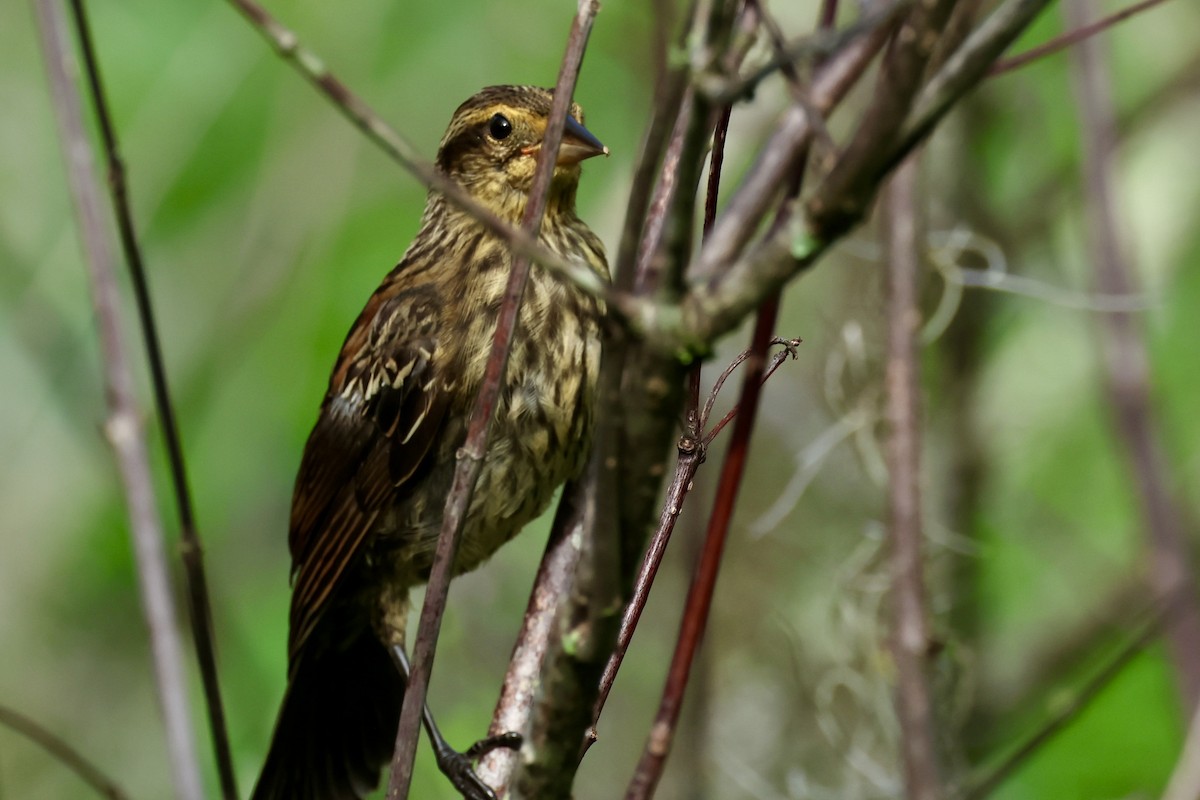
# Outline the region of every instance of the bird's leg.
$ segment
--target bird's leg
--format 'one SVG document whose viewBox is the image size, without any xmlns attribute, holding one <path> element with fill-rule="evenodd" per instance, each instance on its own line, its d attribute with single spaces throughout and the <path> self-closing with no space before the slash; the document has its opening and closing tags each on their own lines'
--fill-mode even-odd
<svg viewBox="0 0 1200 800">
<path fill-rule="evenodd" d="M 476 742 L 464 752 L 460 752 L 451 747 L 439 730 L 428 704 L 424 704 L 422 711 L 423 724 L 431 740 L 438 766 L 466 800 L 496 800 L 495 792 L 475 773 L 473 766 L 474 762 L 493 750 L 501 748 L 518 749 L 522 741 L 520 734 L 508 732 L 485 738 Z M 391 644 L 389 648 L 393 659 L 404 680 L 406 689 L 409 683 L 410 663 L 402 644 Z"/>
</svg>

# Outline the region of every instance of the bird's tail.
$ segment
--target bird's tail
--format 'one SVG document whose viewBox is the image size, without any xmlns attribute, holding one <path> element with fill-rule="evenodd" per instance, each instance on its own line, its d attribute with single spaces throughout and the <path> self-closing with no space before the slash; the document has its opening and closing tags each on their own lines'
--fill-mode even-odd
<svg viewBox="0 0 1200 800">
<path fill-rule="evenodd" d="M 303 654 L 291 677 L 276 724 L 271 746 L 251 800 L 359 800 L 377 787 L 381 769 L 390 760 L 405 686 L 387 651 L 368 628 L 342 647 L 326 647 L 322 651 Z"/>
</svg>

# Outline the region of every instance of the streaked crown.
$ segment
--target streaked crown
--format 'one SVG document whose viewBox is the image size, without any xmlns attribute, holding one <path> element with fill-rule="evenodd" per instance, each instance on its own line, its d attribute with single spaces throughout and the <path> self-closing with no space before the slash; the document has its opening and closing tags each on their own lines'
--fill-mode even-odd
<svg viewBox="0 0 1200 800">
<path fill-rule="evenodd" d="M 509 206 L 515 198 L 504 196 L 513 193 L 527 195 L 548 122 L 553 96 L 552 90 L 529 86 L 491 86 L 480 91 L 457 108 L 439 147 L 437 162 L 439 168 L 456 179 L 475 195 L 492 205 Z M 583 125 L 583 109 L 576 103 L 572 103 L 554 175 L 555 189 L 571 191 L 578 182 L 580 160 L 609 152 Z"/>
</svg>

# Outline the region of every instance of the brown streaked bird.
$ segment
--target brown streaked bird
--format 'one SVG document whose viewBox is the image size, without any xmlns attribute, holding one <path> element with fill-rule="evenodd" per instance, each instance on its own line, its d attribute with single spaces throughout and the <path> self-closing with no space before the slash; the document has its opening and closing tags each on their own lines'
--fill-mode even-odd
<svg viewBox="0 0 1200 800">
<path fill-rule="evenodd" d="M 507 242 L 431 190 L 416 238 L 356 319 L 340 352 L 315 426 L 306 445 L 295 486 L 290 527 L 293 585 L 290 615 L 287 690 L 253 800 L 339 800 L 362 797 L 374 788 L 392 752 L 405 682 L 403 654 L 409 590 L 427 579 L 456 460 L 483 375 L 513 257 Z M 599 303 L 536 265 L 528 281 L 482 470 L 466 519 L 455 573 L 472 570 L 546 508 L 556 487 L 581 471 L 589 446 L 601 347 Z M 495 213 L 517 225 L 525 208 L 551 105 L 551 91 L 527 86 L 488 86 L 456 109 L 438 150 L 437 166 Z M 607 281 L 608 271 L 602 244 L 574 212 L 581 161 L 608 151 L 583 126 L 582 109 L 573 104 L 557 160 L 539 241 L 562 257 L 582 261 Z M 494 797 L 470 769 L 470 759 L 449 749 L 435 729 L 430 731 L 440 764 L 465 797 Z M 486 746 L 513 746 L 514 737 L 502 737 Z"/>
</svg>

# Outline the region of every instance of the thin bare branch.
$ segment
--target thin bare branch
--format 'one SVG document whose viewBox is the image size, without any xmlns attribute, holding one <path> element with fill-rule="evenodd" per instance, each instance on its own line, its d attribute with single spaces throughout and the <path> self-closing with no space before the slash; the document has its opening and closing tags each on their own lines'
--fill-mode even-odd
<svg viewBox="0 0 1200 800">
<path fill-rule="evenodd" d="M 634 289 L 640 295 L 654 295 L 660 287 L 669 257 L 662 249 L 666 229 L 672 216 L 684 217 L 684 212 L 672 210 L 685 165 L 692 172 L 691 164 L 698 160 L 697 148 L 701 146 L 701 116 L 697 112 L 697 101 L 694 89 L 687 85 L 682 95 L 679 108 L 659 173 L 659 177 L 649 203 L 645 224 L 637 254 Z M 692 187 L 685 185 L 679 200 L 689 213 L 686 218 L 690 221 Z"/>
<path fill-rule="evenodd" d="M 796 67 L 790 60 L 780 65 L 780 70 L 784 77 L 794 101 L 803 107 L 814 127 L 815 137 L 820 145 L 832 150 L 836 145 L 818 110 L 812 106 L 809 97 L 809 88 Z M 787 57 L 786 44 L 783 32 L 778 23 L 760 0 L 752 0 L 761 18 L 762 24 L 767 32 L 777 59 Z M 822 20 L 831 13 L 830 7 L 836 7 L 836 2 L 829 2 L 822 8 L 821 15 Z M 884 10 L 890 15 L 898 14 L 900 9 L 898 5 L 891 5 Z M 818 23 L 820 27 L 817 35 L 827 35 L 828 26 Z M 821 55 L 814 52 L 811 63 L 819 63 Z M 836 48 L 830 47 L 826 54 Z"/>
<path fill-rule="evenodd" d="M 772 339 L 770 345 L 781 345 L 784 349 L 776 353 L 763 373 L 762 378 L 762 383 L 766 383 L 783 364 L 790 358 L 795 359 L 797 354 L 796 348 L 803 342 L 800 338 L 784 339 L 776 337 Z M 737 415 L 740 409 L 740 404 L 735 404 L 704 436 L 704 443 L 707 447 Z M 737 363 L 739 364 L 750 358 L 752 354 L 751 350 L 746 350 L 741 354 Z M 707 416 L 702 423 L 707 425 Z"/>
<path fill-rule="evenodd" d="M 784 40 L 776 27 L 767 26 L 776 53 L 767 63 L 755 69 L 748 75 L 728 78 L 718 75 L 700 75 L 697 82 L 700 88 L 712 102 L 727 104 L 750 97 L 763 81 L 777 72 L 782 72 L 790 82 L 798 77 L 797 66 L 806 67 L 838 52 L 850 41 L 881 27 L 888 27 L 905 11 L 914 5 L 915 0 L 896 0 L 886 5 L 867 12 L 861 20 L 843 29 L 822 29 L 789 42 Z"/>
<path fill-rule="evenodd" d="M 743 247 L 755 232 L 766 210 L 780 191 L 780 176 L 793 173 L 815 128 L 805 108 L 791 108 L 787 113 L 717 220 L 691 271 L 695 282 L 710 280 L 729 267 Z M 883 21 L 878 26 L 864 33 L 837 51 L 816 71 L 810 89 L 811 106 L 826 115 L 836 106 L 865 71 L 870 61 L 885 41 L 889 28 Z M 769 293 L 765 293 L 743 313 L 756 307 Z M 658 326 L 648 325 L 650 331 Z"/>
<path fill-rule="evenodd" d="M 913 110 L 900 133 L 898 146 L 893 150 L 889 165 L 898 163 L 927 136 L 955 103 L 983 79 L 991 65 L 1053 0 L 1006 0 L 1003 4 L 984 20 L 967 38 L 963 45 L 945 60 L 944 64 L 923 88 L 913 104 Z"/>
<path fill-rule="evenodd" d="M 94 155 L 81 118 L 82 97 L 76 81 L 79 73 L 69 53 L 62 11 L 55 0 L 37 0 L 35 6 L 67 171 L 85 255 L 102 354 L 109 415 L 104 429 L 116 457 L 118 473 L 127 506 L 143 611 L 149 631 L 156 682 L 175 794 L 181 800 L 200 800 L 203 796 L 188 704 L 181 641 L 146 446 L 130 363 L 121 338 L 120 303 L 114 256 L 104 220 L 102 193 L 95 171 Z"/>
<path fill-rule="evenodd" d="M 594 463 L 584 478 L 567 486 L 564 490 L 551 533 L 534 585 L 488 734 L 497 735 L 509 731 L 521 733 L 536 762 L 541 757 L 530 735 L 543 673 L 552 647 L 559 642 L 555 629 L 575 585 L 587 533 L 584 526 L 589 520 L 588 510 L 595 508 L 595 467 Z M 506 795 L 522 760 L 517 752 L 500 747 L 481 760 L 477 773 L 501 798 Z"/>
<path fill-rule="evenodd" d="M 473 408 L 466 440 L 459 452 L 453 483 L 447 500 L 430 577 L 422 607 L 411 672 L 400 717 L 387 797 L 391 800 L 400 800 L 408 796 L 422 713 L 451 575 L 465 519 L 487 449 L 488 435 L 509 358 L 519 308 L 531 265 L 529 257 L 520 254 L 513 263 L 479 395 Z M 566 119 L 591 28 L 599 8 L 598 0 L 580 0 L 562 63 L 522 225 L 534 240 L 539 232 Z"/>
<path fill-rule="evenodd" d="M 667 681 L 650 735 L 626 794 L 627 800 L 643 800 L 653 796 L 668 755 L 694 661 L 707 624 L 720 563 L 744 469 L 763 381 L 763 368 L 778 310 L 778 301 L 767 304 L 760 312 L 754 333 L 749 366 L 743 384 L 738 417 L 722 469 L 718 493 L 710 519 L 700 560 L 687 596 L 680 634 L 668 673 Z"/>
<path fill-rule="evenodd" d="M 0 725 L 4 725 L 38 745 L 76 774 L 99 794 L 112 800 L 129 800 L 128 795 L 110 778 L 69 744 L 30 718 L 6 706 L 0 706 Z"/>
<path fill-rule="evenodd" d="M 1184 517 L 1168 489 L 1172 483 L 1151 398 L 1151 369 L 1145 341 L 1135 314 L 1118 311 L 1098 317 L 1107 399 L 1141 508 L 1150 583 L 1155 595 L 1180 597 L 1165 625 L 1165 634 L 1182 705 L 1188 713 L 1200 703 L 1200 608 L 1195 597 L 1196 583 Z M 1089 39 L 1080 42 L 1072 54 L 1074 86 L 1082 139 L 1088 247 L 1094 267 L 1096 292 L 1111 295 L 1127 295 L 1136 291 L 1133 267 L 1128 258 L 1121 213 L 1117 210 L 1115 153 L 1111 144 L 1116 135 L 1116 121 L 1101 40 Z M 1069 27 L 1082 28 L 1089 23 L 1090 3 L 1067 0 L 1063 6 Z"/>
<path fill-rule="evenodd" d="M 1095 35 L 1131 17 L 1161 4 L 1165 0 L 1144 0 L 1094 22 L 1072 30 L 1055 38 L 1050 41 L 1019 54 L 996 62 L 988 69 L 988 77 L 994 77 L 1021 68 L 1033 62 L 1057 53 L 1085 39 Z"/>
<path fill-rule="evenodd" d="M 593 713 L 593 727 L 599 718 L 645 607 L 665 551 L 696 472 L 705 457 L 701 441 L 693 435 L 685 435 L 679 438 L 675 472 L 667 490 L 657 529 L 651 539 L 635 581 L 633 592 L 622 619 L 615 648 L 606 666 L 600 682 L 600 690 Z M 589 742 L 594 739 L 594 732 L 589 738 Z"/>
<path fill-rule="evenodd" d="M 918 93 L 928 64 L 933 55 L 941 30 L 945 25 L 955 4 L 953 0 L 929 0 L 913 6 L 901 23 L 884 56 L 873 98 L 849 143 L 842 150 L 835 164 L 807 203 L 810 229 L 820 238 L 827 238 L 847 229 L 861 218 L 862 211 L 876 191 L 888 163 L 888 144 L 899 130 Z"/>
<path fill-rule="evenodd" d="M 238 795 L 217 668 L 211 608 L 203 560 L 203 551 L 194 516 L 183 451 L 169 388 L 146 272 L 130 205 L 127 179 L 114 124 L 110 115 L 83 1 L 71 0 L 70 5 L 93 103 L 107 159 L 108 183 L 123 250 L 133 285 L 155 400 L 165 442 L 180 530 L 182 559 L 184 563 L 189 614 L 208 712 L 209 725 L 222 795 L 227 800 L 237 800 Z"/>
<path fill-rule="evenodd" d="M 539 696 L 525 749 L 526 757 L 516 780 L 516 798 L 569 797 L 581 754 L 580 736 L 588 724 L 603 656 L 613 638 L 618 602 L 609 594 L 617 585 L 616 575 L 599 574 L 603 571 L 615 572 L 620 553 L 609 525 L 613 519 L 601 520 L 601 500 L 613 479 L 606 467 L 610 451 L 601 445 L 593 449 L 586 476 L 568 500 L 563 526 L 581 550 L 575 581 L 555 620 L 555 656 L 537 689 Z M 615 541 L 604 542 L 605 535 Z"/>
<path fill-rule="evenodd" d="M 632 639 L 684 500 L 691 488 L 694 475 L 706 456 L 702 437 L 704 415 L 699 408 L 701 365 L 697 363 L 690 368 L 684 410 L 689 432 L 679 440 L 675 474 L 667 494 L 667 500 L 660 517 L 659 526 L 653 535 L 634 582 L 633 594 L 623 614 L 615 646 L 605 666 L 592 716 L 592 725 L 585 739 L 585 749 L 595 741 L 595 727 Z M 702 234 L 707 237 L 715 220 L 718 195 L 731 108 L 727 106 L 721 110 L 715 127 L 712 150 L 710 154 Z M 721 389 L 719 384 L 713 390 L 714 395 Z"/>
<path fill-rule="evenodd" d="M 908 800 L 937 800 L 943 796 L 934 736 L 933 704 L 927 674 L 927 661 L 931 648 L 922 559 L 923 541 L 920 482 L 920 395 L 917 360 L 917 345 L 921 324 L 917 301 L 919 274 L 919 246 L 917 196 L 918 163 L 911 157 L 894 173 L 886 190 L 886 271 L 888 332 L 886 378 L 887 457 L 889 476 L 887 529 L 893 622 L 891 648 L 896 669 L 896 705 Z"/>
<path fill-rule="evenodd" d="M 631 327 L 651 340 L 659 350 L 683 355 L 703 353 L 712 341 L 736 327 L 765 298 L 816 261 L 836 239 L 823 238 L 802 218 L 794 218 L 739 258 L 738 253 L 749 238 L 778 185 L 776 177 L 792 163 L 813 132 L 804 109 L 792 108 L 785 114 L 774 136 L 715 226 L 710 242 L 697 257 L 694 280 L 679 304 L 658 304 L 639 298 L 617 298 Z M 927 136 L 951 105 L 983 77 L 987 67 L 1051 0 L 1007 0 L 960 47 L 916 99 L 910 121 L 902 128 L 894 155 L 897 162 Z M 885 38 L 886 31 L 876 31 L 847 45 L 819 68 L 813 82 L 813 104 L 821 110 L 832 108 L 860 75 Z"/>
<path fill-rule="evenodd" d="M 708 446 L 737 415 L 741 407 L 739 403 L 727 412 L 721 420 L 703 435 L 697 447 L 694 431 L 703 431 L 709 415 L 703 410 L 699 413 L 692 434 L 681 438 L 679 445 L 680 456 L 656 534 L 652 539 L 634 584 L 634 594 L 627 607 L 615 648 L 603 675 L 595 715 L 599 716 L 627 651 L 654 581 L 677 517 L 696 471 L 703 459 L 698 456 L 706 451 Z M 763 385 L 789 357 L 794 358 L 801 340 L 772 338 L 771 345 L 781 345 L 785 348 L 774 356 L 761 378 Z M 752 350 L 745 350 L 727 366 L 711 391 L 705 406 L 709 410 L 724 381 L 736 368 L 752 358 Z"/>
</svg>

